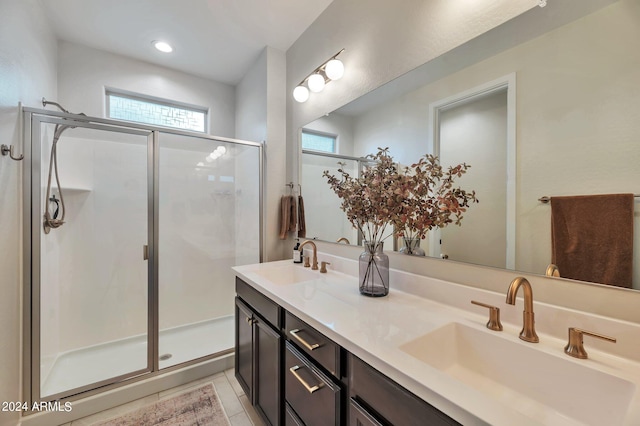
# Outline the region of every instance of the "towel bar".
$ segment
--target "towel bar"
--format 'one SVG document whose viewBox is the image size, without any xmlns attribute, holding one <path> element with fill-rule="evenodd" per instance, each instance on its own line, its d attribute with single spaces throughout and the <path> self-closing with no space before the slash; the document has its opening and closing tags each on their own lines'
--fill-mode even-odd
<svg viewBox="0 0 640 426">
<path fill-rule="evenodd" d="M 547 196 L 543 196 L 539 198 L 538 201 L 542 203 L 547 204 L 551 201 L 551 197 Z M 636 194 L 634 194 L 635 199 L 636 198 L 640 198 L 640 195 Z"/>
</svg>

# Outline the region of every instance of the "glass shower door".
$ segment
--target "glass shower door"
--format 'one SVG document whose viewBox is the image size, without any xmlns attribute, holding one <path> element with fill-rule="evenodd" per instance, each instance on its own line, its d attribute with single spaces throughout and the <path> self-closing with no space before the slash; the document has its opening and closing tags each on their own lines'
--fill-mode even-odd
<svg viewBox="0 0 640 426">
<path fill-rule="evenodd" d="M 35 116 L 32 127 L 32 251 L 35 262 L 32 268 L 34 327 L 32 342 L 34 356 L 32 378 L 33 395 L 38 399 L 59 398 L 150 371 L 149 307 L 149 265 L 144 252 L 150 238 L 149 221 L 149 196 L 152 179 L 149 170 L 149 158 L 152 146 L 151 132 L 85 123 L 74 122 L 73 127 L 62 128 L 70 121 L 61 118 Z M 51 218 L 64 222 L 61 226 L 46 230 L 42 222 L 46 208 Z M 52 157 L 53 142 L 56 138 L 56 156 Z M 47 200 L 47 188 L 50 175 L 52 183 Z M 56 163 L 60 186 L 56 185 Z"/>
<path fill-rule="evenodd" d="M 234 311 L 235 277 L 231 266 L 260 262 L 260 193 L 261 147 L 255 144 L 160 132 L 159 139 L 159 179 L 158 210 L 159 230 L 159 368 L 164 368 L 203 357 L 230 351 L 234 344 Z"/>
</svg>

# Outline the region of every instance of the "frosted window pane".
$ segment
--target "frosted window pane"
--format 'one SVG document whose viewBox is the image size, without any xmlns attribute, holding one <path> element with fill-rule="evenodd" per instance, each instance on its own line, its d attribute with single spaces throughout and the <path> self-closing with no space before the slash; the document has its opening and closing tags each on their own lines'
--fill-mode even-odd
<svg viewBox="0 0 640 426">
<path fill-rule="evenodd" d="M 140 99 L 126 97 L 110 93 L 107 95 L 109 100 L 108 105 L 108 117 L 110 118 L 149 124 L 181 129 L 205 132 L 205 127 L 206 113 L 202 111 L 187 109 L 182 107 L 166 105 Z"/>
<path fill-rule="evenodd" d="M 336 149 L 336 137 L 334 136 L 308 132 L 302 131 L 302 149 L 304 149 L 334 153 Z"/>
</svg>

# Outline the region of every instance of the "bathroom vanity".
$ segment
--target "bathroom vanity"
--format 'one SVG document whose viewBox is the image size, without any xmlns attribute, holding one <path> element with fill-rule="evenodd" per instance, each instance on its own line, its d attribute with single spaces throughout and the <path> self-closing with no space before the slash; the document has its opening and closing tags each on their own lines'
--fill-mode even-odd
<svg viewBox="0 0 640 426">
<path fill-rule="evenodd" d="M 574 425 L 581 424 L 640 425 L 640 356 L 637 352 L 640 329 L 636 324 L 537 302 L 533 298 L 539 343 L 529 343 L 518 338 L 522 323 L 523 301 L 518 297 L 515 307 L 505 304 L 505 294 L 489 291 L 404 272 L 392 270 L 390 295 L 379 299 L 359 295 L 355 261 L 326 254 L 321 257 L 337 269 L 322 274 L 289 261 L 282 261 L 236 267 L 236 375 L 252 403 L 268 423 L 292 425 L 413 425 L 483 425 Z M 589 359 L 576 359 L 563 353 L 569 326 L 617 337 L 617 344 L 586 338 L 584 343 Z M 486 328 L 489 311 L 471 303 L 472 299 L 501 309 L 502 332 Z"/>
</svg>

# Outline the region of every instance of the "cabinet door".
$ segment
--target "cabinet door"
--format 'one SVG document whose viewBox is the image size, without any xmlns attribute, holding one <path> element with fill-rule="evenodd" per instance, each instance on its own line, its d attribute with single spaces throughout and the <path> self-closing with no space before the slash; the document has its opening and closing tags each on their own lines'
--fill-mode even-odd
<svg viewBox="0 0 640 426">
<path fill-rule="evenodd" d="M 268 422 L 272 425 L 279 425 L 282 413 L 281 396 L 281 347 L 282 337 L 267 323 L 259 319 L 254 322 L 254 359 L 255 375 L 254 404 Z"/>
<path fill-rule="evenodd" d="M 235 319 L 235 376 L 243 389 L 249 400 L 254 404 L 253 379 L 253 315 L 251 309 L 244 304 L 239 298 L 236 298 Z"/>
</svg>

